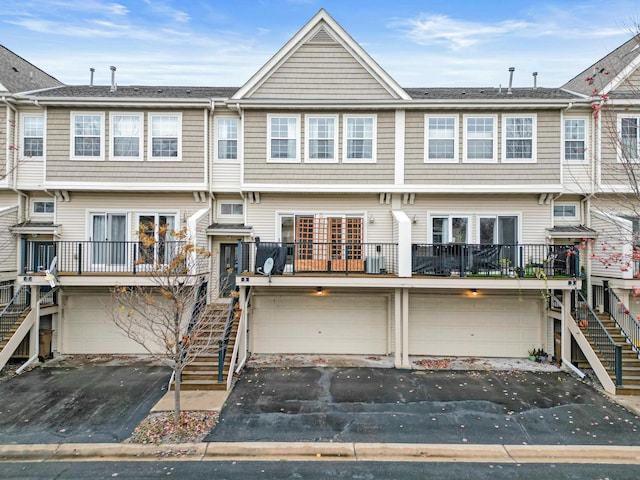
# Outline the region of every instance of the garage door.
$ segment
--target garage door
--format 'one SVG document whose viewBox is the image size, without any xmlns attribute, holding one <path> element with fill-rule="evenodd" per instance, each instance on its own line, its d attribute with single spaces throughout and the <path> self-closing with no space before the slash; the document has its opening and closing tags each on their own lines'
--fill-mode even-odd
<svg viewBox="0 0 640 480">
<path fill-rule="evenodd" d="M 274 296 L 255 296 L 252 301 L 254 307 L 250 332 L 253 353 L 304 353 L 327 354 L 386 354 L 388 329 L 387 316 L 387 296 L 346 296 L 330 295 L 323 297 Z"/>
<path fill-rule="evenodd" d="M 117 328 L 109 317 L 108 305 L 112 302 L 108 293 L 103 295 L 70 295 L 66 297 L 63 314 L 61 322 L 62 338 L 59 344 L 60 352 L 64 354 L 136 354 L 147 353 L 143 348 L 128 338 Z"/>
<path fill-rule="evenodd" d="M 528 349 L 534 346 L 539 346 L 541 341 L 542 318 L 541 301 L 537 298 L 523 298 L 521 302 L 516 298 L 471 298 L 455 296 L 442 297 L 410 296 L 409 330 L 409 354 L 416 355 L 470 356 L 499 357 L 526 357 Z"/>
</svg>

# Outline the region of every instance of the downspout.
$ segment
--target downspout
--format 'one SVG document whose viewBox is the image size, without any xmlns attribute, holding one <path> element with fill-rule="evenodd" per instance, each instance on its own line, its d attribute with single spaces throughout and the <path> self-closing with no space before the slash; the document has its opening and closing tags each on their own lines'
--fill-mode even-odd
<svg viewBox="0 0 640 480">
<path fill-rule="evenodd" d="M 209 209 L 210 209 L 209 216 L 209 224 L 213 223 L 214 218 L 213 211 L 213 201 L 214 197 L 213 190 L 213 155 L 215 140 L 215 131 L 214 111 L 215 109 L 214 99 L 210 98 L 209 115 L 209 127 L 207 133 L 208 149 L 207 147 L 208 157 L 208 177 Z"/>
</svg>

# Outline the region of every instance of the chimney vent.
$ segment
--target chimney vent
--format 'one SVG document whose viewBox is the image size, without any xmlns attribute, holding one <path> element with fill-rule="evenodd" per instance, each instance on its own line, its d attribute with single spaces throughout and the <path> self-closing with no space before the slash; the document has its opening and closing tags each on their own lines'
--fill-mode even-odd
<svg viewBox="0 0 640 480">
<path fill-rule="evenodd" d="M 92 87 L 94 84 L 94 78 L 95 68 L 91 67 L 90 70 L 90 86 Z"/>
<path fill-rule="evenodd" d="M 512 94 L 513 75 L 515 70 L 515 67 L 509 67 L 510 76 L 509 77 L 509 83 L 508 87 L 507 94 Z"/>
<path fill-rule="evenodd" d="M 115 77 L 116 67 L 114 66 L 110 66 L 111 74 L 111 85 L 110 92 L 112 92 L 112 93 L 117 91 L 117 85 L 115 81 Z"/>
<path fill-rule="evenodd" d="M 537 78 L 538 72 L 534 72 L 532 73 L 533 77 L 533 89 L 537 89 Z"/>
</svg>

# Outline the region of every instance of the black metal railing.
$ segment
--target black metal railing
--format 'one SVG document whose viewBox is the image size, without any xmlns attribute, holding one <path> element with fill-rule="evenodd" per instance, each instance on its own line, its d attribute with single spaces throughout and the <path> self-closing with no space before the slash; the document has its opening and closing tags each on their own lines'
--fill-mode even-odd
<svg viewBox="0 0 640 480">
<path fill-rule="evenodd" d="M 485 277 L 551 278 L 556 277 L 575 277 L 579 271 L 579 257 L 577 249 L 572 245 L 517 244 L 412 244 L 412 272 L 416 275 L 426 275 L 447 276 L 451 275 Z"/>
<path fill-rule="evenodd" d="M 346 275 L 353 273 L 377 275 L 398 273 L 398 245 L 394 243 L 313 242 L 285 243 L 281 242 L 240 242 L 238 250 L 238 270 L 267 275 L 275 275 L 305 273 L 334 273 Z"/>
<path fill-rule="evenodd" d="M 31 241 L 25 240 L 23 244 L 23 266 L 22 274 L 41 272 L 49 268 L 53 259 L 57 256 L 56 269 L 58 273 L 69 274 L 111 274 L 126 273 L 134 275 L 151 271 L 170 264 L 183 250 L 187 242 L 179 241 L 164 241 L 151 245 L 136 241 Z M 196 273 L 204 273 L 207 269 L 208 262 L 198 256 L 196 265 L 190 265 L 190 259 L 184 259 L 189 265 L 177 265 L 175 274 Z M 188 271 L 190 267 L 195 267 L 195 272 Z"/>
<path fill-rule="evenodd" d="M 615 322 L 618 328 L 620 328 L 621 332 L 627 339 L 634 351 L 640 352 L 640 323 L 636 317 L 630 312 L 628 308 L 621 300 L 613 289 L 607 285 L 604 291 L 608 296 L 608 308 L 607 312 Z"/>
<path fill-rule="evenodd" d="M 0 342 L 4 341 L 6 337 L 25 310 L 29 308 L 31 300 L 31 286 L 22 285 L 0 313 Z"/>
<path fill-rule="evenodd" d="M 219 343 L 218 358 L 218 382 L 221 383 L 224 381 L 224 366 L 227 350 L 231 336 L 233 324 L 235 320 L 235 316 L 238 309 L 239 297 L 237 294 L 232 296 L 231 301 L 222 336 Z M 239 291 L 239 287 L 236 287 L 235 292 Z"/>
<path fill-rule="evenodd" d="M 617 344 L 603 325 L 598 317 L 579 290 L 575 290 L 578 297 L 574 318 L 581 330 L 586 333 L 608 368 L 614 375 L 616 386 L 622 386 L 622 349 L 621 345 Z"/>
</svg>

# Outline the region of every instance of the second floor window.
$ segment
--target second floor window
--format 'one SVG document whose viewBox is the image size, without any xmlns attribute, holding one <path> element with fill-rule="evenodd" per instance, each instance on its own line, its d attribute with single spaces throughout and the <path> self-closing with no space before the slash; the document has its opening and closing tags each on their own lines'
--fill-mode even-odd
<svg viewBox="0 0 640 480">
<path fill-rule="evenodd" d="M 272 161 L 293 162 L 299 161 L 298 151 L 299 135 L 299 117 L 295 116 L 270 116 L 268 121 L 269 131 L 268 160 Z"/>
<path fill-rule="evenodd" d="M 425 122 L 426 128 L 426 144 L 425 149 L 427 161 L 457 161 L 458 157 L 457 150 L 457 121 L 456 117 L 427 117 Z"/>
<path fill-rule="evenodd" d="M 235 118 L 219 118 L 217 121 L 217 160 L 234 160 L 238 159 L 238 120 Z"/>
<path fill-rule="evenodd" d="M 347 116 L 344 120 L 345 125 L 344 130 L 345 141 L 344 156 L 344 161 L 361 162 L 375 162 L 375 117 L 371 116 Z"/>
<path fill-rule="evenodd" d="M 468 117 L 465 119 L 466 125 L 465 159 L 469 161 L 482 162 L 496 161 L 495 151 L 496 133 L 494 117 Z"/>
<path fill-rule="evenodd" d="M 333 161 L 337 160 L 336 123 L 336 117 L 319 116 L 315 117 L 309 116 L 306 121 L 307 160 L 312 161 Z"/>
<path fill-rule="evenodd" d="M 100 159 L 104 158 L 102 149 L 103 143 L 103 122 L 104 116 L 101 114 L 78 113 L 73 115 L 73 131 L 72 156 L 76 158 L 87 159 Z"/>
<path fill-rule="evenodd" d="M 165 159 L 172 160 L 179 159 L 180 153 L 181 117 L 177 114 L 149 114 L 150 146 L 151 159 Z"/>
<path fill-rule="evenodd" d="M 141 142 L 142 120 L 141 115 L 134 115 L 112 114 L 111 119 L 112 150 L 111 154 L 114 159 L 141 159 Z"/>
<path fill-rule="evenodd" d="M 585 160 L 586 142 L 586 119 L 564 119 L 564 157 L 566 161 L 581 161 Z"/>
<path fill-rule="evenodd" d="M 40 115 L 27 115 L 23 117 L 23 157 L 42 157 L 44 154 L 44 117 Z"/>
<path fill-rule="evenodd" d="M 639 122 L 640 118 L 636 117 L 623 117 L 619 119 L 619 130 L 620 134 L 619 145 L 619 160 L 623 162 L 628 161 L 636 161 L 639 157 L 639 145 L 640 139 L 638 135 L 639 131 Z"/>
<path fill-rule="evenodd" d="M 517 117 L 506 116 L 504 119 L 504 161 L 533 161 L 535 158 L 535 145 L 534 141 L 535 121 L 534 117 L 529 116 Z"/>
</svg>

